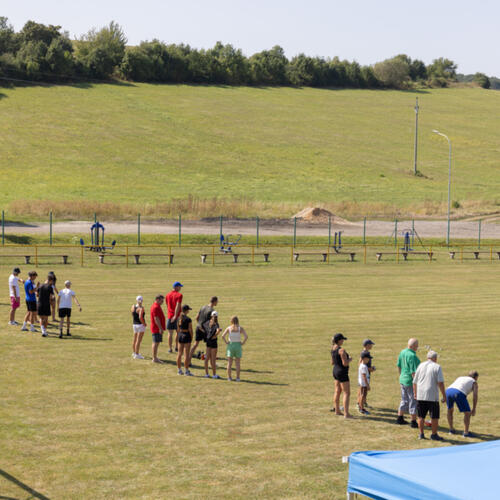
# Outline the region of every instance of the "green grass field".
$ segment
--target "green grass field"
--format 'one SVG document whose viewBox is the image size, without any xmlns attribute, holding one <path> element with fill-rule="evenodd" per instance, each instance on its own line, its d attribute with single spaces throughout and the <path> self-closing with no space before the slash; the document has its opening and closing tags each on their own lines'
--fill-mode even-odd
<svg viewBox="0 0 500 500">
<path fill-rule="evenodd" d="M 462 205 L 461 213 L 497 211 L 499 183 L 497 131 L 500 125 L 500 93 L 476 88 L 456 88 L 416 92 L 234 87 L 171 85 L 104 85 L 46 86 L 2 88 L 0 94 L 1 121 L 0 192 L 8 217 L 44 216 L 52 209 L 58 217 L 84 217 L 97 210 L 102 216 L 135 216 L 139 209 L 145 215 L 226 216 L 291 216 L 294 211 L 311 204 L 323 204 L 341 215 L 352 216 L 384 214 L 442 215 L 446 208 L 448 147 L 446 141 L 431 132 L 435 128 L 449 135 L 454 146 L 452 198 Z M 416 95 L 421 102 L 419 168 L 426 177 L 413 177 L 414 104 Z"/>
<path fill-rule="evenodd" d="M 490 262 L 459 263 L 446 261 L 429 264 L 418 262 L 357 265 L 240 267 L 220 266 L 133 267 L 92 265 L 88 267 L 40 265 L 40 275 L 53 268 L 60 281 L 70 278 L 85 310 L 74 314 L 73 338 L 60 340 L 53 335 L 48 339 L 7 326 L 8 298 L 4 293 L 0 301 L 2 360 L 0 375 L 0 495 L 6 498 L 94 499 L 151 498 L 345 498 L 347 467 L 340 458 L 356 450 L 424 448 L 437 445 L 429 441 L 419 442 L 415 430 L 392 425 L 399 400 L 396 359 L 410 335 L 420 338 L 420 357 L 425 358 L 425 345 L 438 351 L 447 384 L 472 368 L 479 370 L 480 400 L 471 428 L 482 440 L 500 437 L 498 396 L 500 375 L 495 349 L 500 313 L 497 301 L 500 285 Z M 163 366 L 131 359 L 130 307 L 136 295 L 141 292 L 149 306 L 155 293 L 167 291 L 171 283 L 179 278 L 184 284 L 185 301 L 197 310 L 215 292 L 220 298 L 221 323 L 225 325 L 235 312 L 250 335 L 243 358 L 243 381 L 238 384 L 201 378 L 200 362 L 194 361 L 195 378 L 179 377 L 163 343 L 159 355 L 168 362 Z M 376 370 L 369 398 L 373 415 L 348 421 L 329 413 L 333 388 L 329 352 L 331 335 L 337 331 L 345 332 L 347 350 L 356 356 L 365 337 L 373 338 Z M 461 436 L 446 436 L 445 446 L 466 443 Z M 146 334 L 142 352 L 150 356 L 150 336 Z M 2 265 L 0 271 L 6 284 L 10 266 Z M 220 373 L 224 376 L 225 360 L 219 360 Z"/>
</svg>

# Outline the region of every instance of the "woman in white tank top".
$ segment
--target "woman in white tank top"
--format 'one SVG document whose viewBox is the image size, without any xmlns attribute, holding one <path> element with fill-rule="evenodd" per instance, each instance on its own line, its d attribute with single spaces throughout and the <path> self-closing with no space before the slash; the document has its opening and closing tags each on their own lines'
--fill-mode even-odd
<svg viewBox="0 0 500 500">
<path fill-rule="evenodd" d="M 242 347 L 247 341 L 248 337 L 244 329 L 239 324 L 238 316 L 233 316 L 231 319 L 231 325 L 225 329 L 222 338 L 227 345 L 226 355 L 228 359 L 227 372 L 229 381 L 232 381 L 232 360 L 235 359 L 236 369 L 236 381 L 240 382 L 240 362 L 242 355 Z M 241 340 L 243 335 L 243 341 Z"/>
</svg>

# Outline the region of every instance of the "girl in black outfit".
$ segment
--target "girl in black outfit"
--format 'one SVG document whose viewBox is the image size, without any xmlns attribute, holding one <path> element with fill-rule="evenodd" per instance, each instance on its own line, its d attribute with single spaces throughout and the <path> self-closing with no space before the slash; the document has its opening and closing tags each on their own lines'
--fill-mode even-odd
<svg viewBox="0 0 500 500">
<path fill-rule="evenodd" d="M 182 307 L 182 312 L 177 323 L 177 330 L 179 347 L 178 349 L 177 362 L 178 374 L 183 376 L 182 367 L 182 355 L 184 354 L 185 375 L 192 376 L 192 374 L 189 370 L 190 362 L 190 349 L 193 336 L 192 327 L 192 320 L 188 317 L 188 313 L 191 308 L 187 304 Z"/>
<path fill-rule="evenodd" d="M 332 348 L 331 353 L 333 369 L 333 376 L 335 383 L 335 391 L 333 401 L 334 406 L 331 411 L 334 411 L 336 415 L 342 415 L 339 404 L 342 391 L 343 393 L 343 412 L 344 418 L 352 418 L 349 412 L 350 384 L 348 372 L 349 370 L 349 364 L 352 359 L 342 346 L 344 341 L 348 339 L 338 332 L 332 339 Z"/>
<path fill-rule="evenodd" d="M 212 379 L 220 379 L 220 376 L 216 374 L 216 367 L 217 351 L 218 347 L 217 338 L 221 330 L 218 323 L 218 313 L 214 310 L 211 314 L 210 320 L 206 322 L 203 326 L 206 333 L 206 341 L 207 351 L 205 359 L 205 378 L 210 378 L 208 371 L 208 366 L 209 360 L 211 365 L 213 374 Z"/>
<path fill-rule="evenodd" d="M 57 298 L 59 292 L 56 286 L 56 283 L 57 279 L 55 273 L 51 270 L 48 274 L 48 276 L 51 276 L 53 280 L 52 287 L 53 285 L 53 291 L 54 293 L 52 298 L 51 299 L 51 305 L 52 321 L 55 322 L 57 321 L 56 316 L 56 296 Z"/>
</svg>

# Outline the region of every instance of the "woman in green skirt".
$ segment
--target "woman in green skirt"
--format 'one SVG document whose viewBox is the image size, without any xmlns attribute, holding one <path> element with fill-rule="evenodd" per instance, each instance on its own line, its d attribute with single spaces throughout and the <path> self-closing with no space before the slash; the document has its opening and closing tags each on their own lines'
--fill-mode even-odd
<svg viewBox="0 0 500 500">
<path fill-rule="evenodd" d="M 231 323 L 229 327 L 227 327 L 222 336 L 222 338 L 227 345 L 226 355 L 228 359 L 227 372 L 229 381 L 232 381 L 232 360 L 235 359 L 236 369 L 236 381 L 240 382 L 240 361 L 242 357 L 242 346 L 247 342 L 248 337 L 244 329 L 239 324 L 238 316 L 233 316 L 231 319 Z"/>
</svg>

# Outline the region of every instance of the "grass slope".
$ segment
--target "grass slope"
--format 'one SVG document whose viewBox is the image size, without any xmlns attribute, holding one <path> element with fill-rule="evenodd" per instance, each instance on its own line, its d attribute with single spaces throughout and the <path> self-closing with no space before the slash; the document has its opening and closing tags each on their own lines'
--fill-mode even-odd
<svg viewBox="0 0 500 500">
<path fill-rule="evenodd" d="M 477 416 L 473 418 L 472 429 L 483 439 L 500 438 L 499 404 L 500 368 L 492 351 L 500 318 L 497 300 L 500 284 L 489 263 L 478 262 L 464 265 L 408 263 L 404 265 L 331 266 L 326 273 L 324 266 L 263 268 L 240 267 L 237 271 L 228 267 L 180 267 L 159 271 L 157 267 L 97 266 L 81 269 L 76 266 L 52 266 L 61 281 L 70 277 L 85 311 L 73 314 L 75 323 L 72 339 L 41 338 L 39 334 L 24 333 L 5 325 L 9 306 L 5 298 L 0 302 L 2 358 L 0 374 L 0 440 L 2 447 L 0 493 L 8 498 L 34 497 L 19 487 L 19 482 L 50 499 L 107 498 L 345 498 L 347 471 L 340 458 L 356 450 L 428 448 L 440 444 L 417 441 L 417 431 L 392 425 L 400 396 L 395 358 L 409 336 L 416 335 L 420 340 L 419 357 L 424 358 L 426 344 L 439 352 L 447 384 L 472 368 L 479 370 L 480 397 Z M 168 364 L 156 367 L 149 361 L 131 360 L 130 306 L 137 293 L 143 293 L 148 304 L 175 279 L 183 280 L 185 301 L 197 310 L 214 292 L 220 296 L 219 312 L 224 326 L 232 314 L 237 313 L 250 336 L 244 351 L 242 384 L 203 379 L 199 361 L 195 361 L 194 378 L 179 377 L 164 343 L 159 352 Z M 349 339 L 345 347 L 355 358 L 365 337 L 377 342 L 373 351 L 377 368 L 368 399 L 374 407 L 372 415 L 345 422 L 329 412 L 333 387 L 329 354 L 330 336 L 341 329 Z M 466 443 L 461 436 L 446 437 L 445 445 Z M 142 352 L 150 354 L 150 336 L 146 334 Z M 0 274 L 6 277 L 11 267 L 1 266 Z M 219 361 L 222 376 L 226 362 Z M 460 417 L 455 426 L 462 428 Z"/>
<path fill-rule="evenodd" d="M 329 204 L 347 215 L 382 212 L 397 206 L 415 213 L 443 213 L 447 194 L 448 152 L 446 141 L 431 132 L 435 127 L 450 136 L 454 149 L 452 199 L 470 203 L 469 212 L 496 206 L 500 181 L 498 131 L 500 127 L 500 94 L 472 87 L 416 92 L 233 87 L 170 85 L 99 85 L 84 86 L 39 86 L 2 89 L 0 95 L 2 150 L 0 157 L 0 195 L 4 205 L 21 214 L 35 213 L 39 209 L 28 200 L 79 201 L 59 207 L 61 214 L 96 210 L 96 202 L 110 202 L 110 212 L 133 212 L 139 208 L 154 215 L 165 213 L 248 215 L 290 215 L 292 210 L 313 203 Z M 428 178 L 412 177 L 415 96 L 421 101 L 419 168 Z M 153 204 L 191 197 L 193 201 L 152 208 Z M 201 202 L 220 197 L 219 204 Z M 40 207 L 46 213 L 48 205 Z"/>
</svg>

